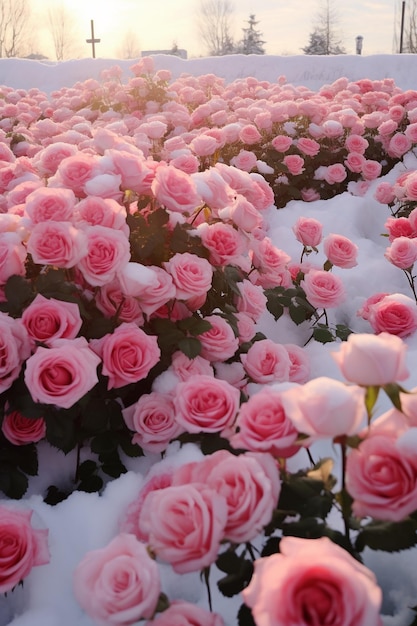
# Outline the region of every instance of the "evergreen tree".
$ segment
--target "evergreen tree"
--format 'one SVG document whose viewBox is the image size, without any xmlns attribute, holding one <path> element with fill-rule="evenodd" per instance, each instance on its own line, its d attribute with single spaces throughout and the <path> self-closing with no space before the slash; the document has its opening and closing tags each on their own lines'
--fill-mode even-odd
<svg viewBox="0 0 417 626">
<path fill-rule="evenodd" d="M 255 19 L 255 15 L 249 15 L 248 28 L 243 28 L 243 38 L 237 47 L 236 52 L 247 55 L 251 54 L 264 55 L 265 51 L 263 46 L 265 42 L 262 38 L 262 33 L 254 28 L 258 23 Z"/>
</svg>

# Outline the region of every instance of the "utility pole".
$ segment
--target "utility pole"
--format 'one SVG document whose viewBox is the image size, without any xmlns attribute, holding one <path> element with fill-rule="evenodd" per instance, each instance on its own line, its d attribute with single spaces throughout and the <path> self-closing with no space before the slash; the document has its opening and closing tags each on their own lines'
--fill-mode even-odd
<svg viewBox="0 0 417 626">
<path fill-rule="evenodd" d="M 405 0 L 403 0 L 402 3 L 401 21 L 400 38 L 400 44 L 399 53 L 403 53 L 403 39 L 404 27 L 405 7 Z"/>
<path fill-rule="evenodd" d="M 91 20 L 91 38 L 86 40 L 86 42 L 91 44 L 92 46 L 92 57 L 95 58 L 95 45 L 96 43 L 100 43 L 101 39 L 99 39 L 95 38 L 94 33 L 94 20 Z"/>
</svg>

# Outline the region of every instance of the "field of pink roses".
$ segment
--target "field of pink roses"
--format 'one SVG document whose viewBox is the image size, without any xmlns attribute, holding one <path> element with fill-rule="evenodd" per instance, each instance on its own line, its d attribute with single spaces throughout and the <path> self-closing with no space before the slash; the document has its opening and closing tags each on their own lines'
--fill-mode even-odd
<svg viewBox="0 0 417 626">
<path fill-rule="evenodd" d="M 133 78 L 123 85 L 118 67 L 104 71 L 101 83 L 91 79 L 48 95 L 38 90 L 0 88 L 0 491 L 0 592 L 9 594 L 36 566 L 48 567 L 50 555 L 49 529 L 33 526 L 31 509 L 20 506 L 38 473 L 40 445 L 52 447 L 64 455 L 75 452 L 76 466 L 64 482 L 49 485 L 40 496 L 52 508 L 75 491 L 100 492 L 139 457 L 157 455 L 136 498 L 120 515 L 119 532 L 107 546 L 86 553 L 72 575 L 74 596 L 93 624 L 219 626 L 226 624 L 211 600 L 213 583 L 226 598 L 238 598 L 236 622 L 240 626 L 381 626 L 382 591 L 373 572 L 362 563 L 364 550 L 405 551 L 417 545 L 417 395 L 401 387 L 408 376 L 405 339 L 417 331 L 417 299 L 413 269 L 417 254 L 417 171 L 408 170 L 393 183 L 381 182 L 376 189 L 376 200 L 388 207 L 386 259 L 407 277 L 410 293 L 373 293 L 356 313 L 369 323 L 369 333 L 354 333 L 346 324 L 333 324 L 330 316 L 347 298 L 342 276 L 331 269 L 349 270 L 357 265 L 358 245 L 342 234 L 323 235 L 321 222 L 309 216 L 298 218 L 292 230 L 300 252 L 296 259 L 277 247 L 268 234 L 268 211 L 285 207 L 292 200 L 328 199 L 345 192 L 360 196 L 417 145 L 417 91 L 401 91 L 391 79 L 350 81 L 342 78 L 316 92 L 301 87 L 246 78 L 228 84 L 214 75 L 170 77 L 169 71 L 155 71 L 147 57 L 132 67 Z M 266 309 L 276 321 L 285 316 L 294 326 L 309 326 L 309 342 L 334 343 L 335 378 L 315 376 L 303 344 L 278 343 L 261 332 L 258 323 Z M 159 564 L 168 564 L 175 574 L 200 574 L 207 587 L 207 608 L 165 594 Z M 163 456 L 172 442 L 196 444 L 203 454 L 200 460 L 177 465 Z M 322 439 L 333 443 L 341 458 L 341 475 L 334 475 L 332 458 L 314 459 L 309 446 Z M 379 415 L 374 411 L 379 394 L 388 396 L 393 408 Z M 289 471 L 290 460 L 299 454 L 300 470 Z M 327 258 L 324 264 L 313 263 L 319 247 Z M 417 624 L 413 606 L 408 626 Z"/>
</svg>

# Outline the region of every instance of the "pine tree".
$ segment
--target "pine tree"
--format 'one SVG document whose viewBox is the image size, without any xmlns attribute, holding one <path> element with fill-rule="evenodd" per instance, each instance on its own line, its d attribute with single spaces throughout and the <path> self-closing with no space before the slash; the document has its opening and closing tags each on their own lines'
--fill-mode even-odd
<svg viewBox="0 0 417 626">
<path fill-rule="evenodd" d="M 242 40 L 237 47 L 236 52 L 247 55 L 252 54 L 262 55 L 266 53 L 265 52 L 263 45 L 265 42 L 262 38 L 262 33 L 254 28 L 258 23 L 255 19 L 255 15 L 250 15 L 248 22 L 248 27 L 242 29 L 244 34 Z"/>
<path fill-rule="evenodd" d="M 326 0 L 316 18 L 316 25 L 309 37 L 309 42 L 307 46 L 302 49 L 305 55 L 329 55 L 346 54 L 346 52 L 337 36 L 337 18 L 332 0 Z"/>
</svg>

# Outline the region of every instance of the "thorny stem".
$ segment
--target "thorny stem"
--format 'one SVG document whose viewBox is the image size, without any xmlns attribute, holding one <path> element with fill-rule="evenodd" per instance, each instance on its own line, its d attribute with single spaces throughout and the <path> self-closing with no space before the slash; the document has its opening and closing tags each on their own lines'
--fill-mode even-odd
<svg viewBox="0 0 417 626">
<path fill-rule="evenodd" d="M 203 575 L 207 591 L 208 599 L 208 603 L 210 611 L 211 613 L 212 611 L 212 599 L 210 586 L 209 581 L 210 571 L 210 567 L 206 567 L 203 571 Z"/>
<path fill-rule="evenodd" d="M 417 295 L 414 282 L 415 276 L 412 275 L 412 271 L 410 270 L 404 270 L 404 272 L 406 276 L 410 287 L 413 293 L 414 298 L 417 304 Z"/>
<path fill-rule="evenodd" d="M 346 468 L 346 442 L 341 442 L 342 464 L 342 514 L 346 539 L 350 548 L 354 549 L 351 542 L 350 532 L 349 517 L 349 509 L 348 504 L 346 500 Z"/>
</svg>

